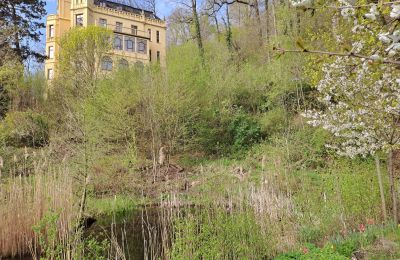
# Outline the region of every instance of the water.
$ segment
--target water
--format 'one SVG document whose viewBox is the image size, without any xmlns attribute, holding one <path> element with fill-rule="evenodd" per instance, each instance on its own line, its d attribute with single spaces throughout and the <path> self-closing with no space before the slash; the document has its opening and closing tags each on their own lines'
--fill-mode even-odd
<svg viewBox="0 0 400 260">
<path fill-rule="evenodd" d="M 116 238 L 119 246 L 125 254 L 126 259 L 152 259 L 156 256 L 162 256 L 162 244 L 168 241 L 162 240 L 162 235 L 163 235 L 161 222 L 165 212 L 163 212 L 159 207 L 152 207 L 146 209 L 136 210 L 127 213 L 111 216 L 103 216 L 97 219 L 96 223 L 86 231 L 86 235 L 96 237 L 97 240 L 101 241 L 104 239 L 112 237 Z"/>
</svg>

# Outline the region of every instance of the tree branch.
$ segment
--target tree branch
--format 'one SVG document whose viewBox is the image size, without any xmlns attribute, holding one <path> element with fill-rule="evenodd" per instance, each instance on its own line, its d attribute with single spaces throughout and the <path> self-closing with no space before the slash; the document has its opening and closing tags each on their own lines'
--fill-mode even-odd
<svg viewBox="0 0 400 260">
<path fill-rule="evenodd" d="M 301 50 L 289 50 L 276 47 L 274 47 L 273 50 L 276 51 L 283 53 L 283 54 L 287 52 L 290 53 L 303 53 L 316 54 L 332 56 L 351 57 L 363 59 L 367 59 L 368 60 L 381 62 L 385 64 L 400 65 L 400 61 L 386 59 L 378 60 L 369 56 L 355 53 L 351 52 L 347 53 L 333 52 L 314 50 L 309 50 L 305 49 Z"/>
<path fill-rule="evenodd" d="M 344 9 L 353 8 L 358 9 L 356 8 L 371 7 L 373 5 L 379 5 L 375 3 L 376 4 L 371 3 L 373 4 L 356 5 L 338 6 L 326 6 L 326 7 L 334 9 Z M 382 3 L 380 4 L 382 5 L 387 5 L 396 4 L 400 4 L 400 0 L 395 0 L 397 1 L 393 1 Z"/>
</svg>

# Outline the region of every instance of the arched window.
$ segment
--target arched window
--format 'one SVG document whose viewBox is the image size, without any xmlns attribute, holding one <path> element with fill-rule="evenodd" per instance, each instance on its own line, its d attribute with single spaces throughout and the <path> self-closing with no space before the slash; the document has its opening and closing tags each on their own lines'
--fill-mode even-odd
<svg viewBox="0 0 400 260">
<path fill-rule="evenodd" d="M 127 60 L 125 59 L 120 59 L 119 62 L 119 68 L 128 68 L 129 66 L 129 64 Z"/>
<path fill-rule="evenodd" d="M 108 71 L 112 71 L 113 66 L 113 62 L 111 58 L 109 57 L 105 57 L 102 59 L 102 63 L 101 66 L 102 70 Z"/>
<path fill-rule="evenodd" d="M 130 52 L 134 52 L 135 50 L 135 38 L 131 37 L 125 37 L 125 50 Z"/>
<path fill-rule="evenodd" d="M 144 66 L 143 62 L 139 61 L 135 62 L 135 65 L 134 65 L 136 69 L 143 69 L 144 67 Z"/>
<path fill-rule="evenodd" d="M 114 37 L 114 49 L 121 50 L 123 49 L 122 42 L 122 37 L 117 35 L 117 36 Z"/>
</svg>

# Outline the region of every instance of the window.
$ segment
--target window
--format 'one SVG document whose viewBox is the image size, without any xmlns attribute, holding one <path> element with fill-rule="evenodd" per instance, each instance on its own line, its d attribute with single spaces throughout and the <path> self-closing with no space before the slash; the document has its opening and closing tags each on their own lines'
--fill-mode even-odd
<svg viewBox="0 0 400 260">
<path fill-rule="evenodd" d="M 122 42 L 122 37 L 117 35 L 114 38 L 114 49 L 121 50 L 123 49 Z"/>
<path fill-rule="evenodd" d="M 102 7 L 106 7 L 107 6 L 105 2 L 100 2 L 100 4 L 98 4 Z"/>
<path fill-rule="evenodd" d="M 151 29 L 148 29 L 148 37 L 150 40 L 151 42 Z"/>
<path fill-rule="evenodd" d="M 160 32 L 158 31 L 156 31 L 156 42 L 159 43 L 160 41 Z"/>
<path fill-rule="evenodd" d="M 54 75 L 53 69 L 48 69 L 47 72 L 47 79 L 49 80 L 53 79 Z"/>
<path fill-rule="evenodd" d="M 150 48 L 149 53 L 149 60 L 151 63 L 152 59 L 152 52 Z"/>
<path fill-rule="evenodd" d="M 54 46 L 49 46 L 48 51 L 48 57 L 51 59 L 55 58 L 54 57 Z"/>
<path fill-rule="evenodd" d="M 49 25 L 49 34 L 48 32 L 49 38 L 53 38 L 55 35 L 54 25 Z"/>
<path fill-rule="evenodd" d="M 99 24 L 101 27 L 105 27 L 106 29 L 107 25 L 107 20 L 102 18 L 99 19 Z"/>
<path fill-rule="evenodd" d="M 76 25 L 77 26 L 83 26 L 83 14 L 77 14 L 76 17 L 76 23 L 75 21 Z"/>
<path fill-rule="evenodd" d="M 123 24 L 119 22 L 116 22 L 116 26 L 115 31 L 120 32 L 122 32 L 122 28 Z"/>
<path fill-rule="evenodd" d="M 157 51 L 157 62 L 160 62 L 160 51 Z"/>
<path fill-rule="evenodd" d="M 137 39 L 137 52 L 142 53 L 147 53 L 147 44 L 146 40 L 142 39 Z"/>
<path fill-rule="evenodd" d="M 134 52 L 135 50 L 135 38 L 131 37 L 125 37 L 125 50 L 130 52 Z"/>
<path fill-rule="evenodd" d="M 119 62 L 119 68 L 128 68 L 129 66 L 129 65 L 128 61 L 124 59 L 120 59 Z"/>
<path fill-rule="evenodd" d="M 137 35 L 138 27 L 135 25 L 133 25 L 131 26 L 132 32 L 133 35 Z"/>
<path fill-rule="evenodd" d="M 102 60 L 101 69 L 107 71 L 112 71 L 113 66 L 113 62 L 111 58 L 109 57 L 104 57 Z"/>
</svg>

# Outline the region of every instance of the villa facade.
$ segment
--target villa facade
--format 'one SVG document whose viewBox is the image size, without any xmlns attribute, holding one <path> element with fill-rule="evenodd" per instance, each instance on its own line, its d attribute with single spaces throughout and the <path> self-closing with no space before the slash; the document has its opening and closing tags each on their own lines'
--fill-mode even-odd
<svg viewBox="0 0 400 260">
<path fill-rule="evenodd" d="M 60 38 L 72 27 L 93 25 L 105 27 L 113 31 L 114 36 L 113 43 L 113 50 L 101 62 L 101 69 L 105 71 L 111 71 L 119 66 L 129 66 L 135 64 L 147 64 L 151 62 L 156 62 L 165 63 L 166 47 L 166 23 L 150 11 L 144 10 L 125 4 L 120 0 L 58 0 L 57 14 L 49 15 L 46 22 L 46 50 L 47 58 L 45 64 L 45 71 L 47 79 L 53 79 L 57 66 L 57 58 L 61 47 L 57 44 Z"/>
</svg>

